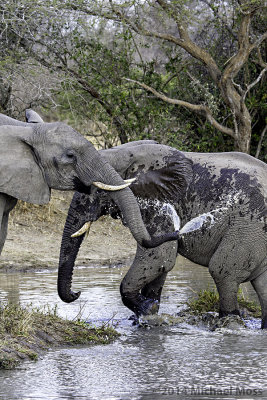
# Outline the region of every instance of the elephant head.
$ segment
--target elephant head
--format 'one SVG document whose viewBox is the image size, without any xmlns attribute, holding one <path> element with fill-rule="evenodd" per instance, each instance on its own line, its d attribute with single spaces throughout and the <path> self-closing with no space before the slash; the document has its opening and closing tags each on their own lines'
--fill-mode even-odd
<svg viewBox="0 0 267 400">
<path fill-rule="evenodd" d="M 126 215 L 127 224 L 138 243 L 148 247 L 153 247 L 166 240 L 172 240 L 177 236 L 174 232 L 161 237 L 151 238 L 142 220 L 138 204 L 129 186 L 131 182 L 125 182 L 108 161 L 95 149 L 93 145 L 74 129 L 63 123 L 45 123 L 33 110 L 27 110 L 26 115 L 27 123 L 21 122 L 0 114 L 0 193 L 4 193 L 18 199 L 37 204 L 43 204 L 48 202 L 50 198 L 50 188 L 61 190 L 76 190 L 80 192 L 90 193 L 94 185 L 99 186 L 105 190 L 109 190 L 111 198 L 115 201 L 122 213 Z"/>
<path fill-rule="evenodd" d="M 152 141 L 139 141 L 126 144 L 109 149 L 100 151 L 101 155 L 125 181 L 135 179 L 131 186 L 132 191 L 138 200 L 142 213 L 145 218 L 146 208 L 151 207 L 151 202 L 162 207 L 164 203 L 174 204 L 184 195 L 192 176 L 192 162 L 179 151 L 167 146 L 160 145 Z M 115 218 L 121 217 L 125 225 L 129 226 L 128 221 L 136 218 L 128 208 L 117 207 L 116 195 L 121 194 L 117 191 L 112 199 L 105 193 L 94 188 L 89 194 L 75 193 L 70 206 L 64 229 L 61 247 L 58 278 L 58 292 L 61 299 L 66 302 L 72 302 L 79 297 L 80 293 L 74 293 L 71 288 L 73 269 L 78 252 L 86 231 L 92 222 L 98 219 L 101 215 L 108 214 Z M 156 222 L 153 226 L 145 220 L 148 231 L 153 236 L 158 234 Z M 169 211 L 175 207 L 164 207 Z M 173 218 L 177 218 L 175 211 Z"/>
</svg>

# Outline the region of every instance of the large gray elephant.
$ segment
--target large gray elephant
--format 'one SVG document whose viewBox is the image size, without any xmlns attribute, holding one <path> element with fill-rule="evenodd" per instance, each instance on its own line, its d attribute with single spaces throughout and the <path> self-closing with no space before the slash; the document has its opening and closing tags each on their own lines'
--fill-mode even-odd
<svg viewBox="0 0 267 400">
<path fill-rule="evenodd" d="M 137 242 L 146 247 L 153 247 L 165 241 L 177 238 L 177 233 L 171 232 L 163 237 L 151 237 L 143 223 L 138 203 L 129 187 L 131 181 L 125 182 L 115 170 L 99 153 L 90 142 L 68 125 L 61 123 L 45 123 L 37 113 L 32 110 L 26 110 L 26 122 L 19 121 L 0 114 L 0 254 L 6 240 L 9 213 L 16 204 L 17 199 L 36 204 L 44 204 L 50 201 L 50 189 L 67 190 L 77 190 L 81 192 L 90 193 L 94 184 L 105 191 L 109 191 L 109 196 L 126 216 L 127 224 Z"/>
<path fill-rule="evenodd" d="M 218 289 L 220 297 L 220 316 L 231 314 L 238 314 L 237 294 L 239 283 L 251 281 L 259 297 L 262 309 L 262 328 L 267 328 L 267 209 L 266 205 L 267 183 L 267 165 L 248 155 L 235 152 L 206 154 L 181 152 L 173 148 L 147 141 L 139 141 L 102 151 L 101 155 L 110 163 L 123 179 L 137 178 L 131 187 L 138 200 L 144 221 L 151 235 L 161 235 L 172 230 L 180 230 L 178 241 L 164 243 L 153 249 L 146 249 L 138 243 L 135 258 L 131 267 L 121 283 L 121 294 L 123 303 L 137 315 L 154 313 L 158 311 L 161 293 L 167 273 L 173 268 L 176 260 L 177 252 L 196 263 L 208 267 Z M 64 302 L 71 302 L 81 295 L 71 291 L 71 279 L 76 256 L 90 222 L 97 220 L 100 216 L 108 213 L 115 218 L 120 216 L 124 223 L 128 225 L 126 212 L 121 213 L 116 204 L 102 191 L 93 187 L 90 194 L 75 193 L 71 203 L 63 234 L 60 257 L 58 281 L 58 294 Z"/>
</svg>

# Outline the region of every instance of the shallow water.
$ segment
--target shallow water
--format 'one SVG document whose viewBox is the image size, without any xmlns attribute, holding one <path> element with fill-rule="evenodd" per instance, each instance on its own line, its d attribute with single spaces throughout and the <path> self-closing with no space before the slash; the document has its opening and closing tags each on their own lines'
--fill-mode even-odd
<svg viewBox="0 0 267 400">
<path fill-rule="evenodd" d="M 154 327 L 150 329 L 134 327 L 128 319 L 131 313 L 120 301 L 119 284 L 127 268 L 92 267 L 76 269 L 73 288 L 82 291 L 81 299 L 71 304 L 63 304 L 56 295 L 56 272 L 47 271 L 32 273 L 0 274 L 0 299 L 7 299 L 24 304 L 57 306 L 59 315 L 75 318 L 80 313 L 84 319 L 100 325 L 105 321 L 111 321 L 123 335 L 110 345 L 54 349 L 46 353 L 36 362 L 25 362 L 14 371 L 0 371 L 0 399 L 52 399 L 90 399 L 94 400 L 143 399 L 236 399 L 267 398 L 267 333 L 260 330 L 260 320 L 250 321 L 250 328 L 238 330 L 224 330 L 211 332 L 206 329 L 184 324 L 174 326 Z M 174 314 L 197 290 L 214 286 L 206 268 L 195 265 L 181 258 L 169 275 L 164 288 L 160 312 Z M 252 288 L 247 284 L 244 290 L 251 298 L 255 296 Z"/>
</svg>

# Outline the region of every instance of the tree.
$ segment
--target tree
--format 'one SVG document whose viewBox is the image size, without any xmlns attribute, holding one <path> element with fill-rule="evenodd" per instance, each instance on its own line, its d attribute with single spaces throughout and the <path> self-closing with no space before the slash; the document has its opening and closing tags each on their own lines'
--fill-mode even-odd
<svg viewBox="0 0 267 400">
<path fill-rule="evenodd" d="M 181 0 L 172 1 L 104 0 L 91 1 L 87 0 L 52 0 L 32 2 L 28 0 L 8 0 L 0 6 L 2 13 L 2 36 L 14 38 L 6 44 L 9 54 L 21 55 L 12 64 L 16 71 L 19 65 L 26 65 L 29 60 L 34 60 L 35 67 L 41 66 L 54 77 L 54 91 L 50 90 L 52 102 L 60 103 L 61 112 L 77 116 L 79 120 L 97 119 L 105 125 L 105 146 L 114 145 L 114 134 L 122 142 L 139 138 L 148 137 L 187 149 L 210 151 L 219 151 L 232 149 L 234 141 L 236 149 L 249 152 L 252 134 L 254 155 L 257 149 L 256 139 L 261 144 L 264 140 L 264 88 L 266 65 L 263 55 L 263 47 L 266 36 L 262 1 L 256 0 L 245 1 L 229 0 L 225 2 L 214 0 L 201 0 L 197 1 Z"/>
<path fill-rule="evenodd" d="M 26 34 L 31 34 L 31 27 L 35 25 L 37 29 L 35 18 L 36 16 L 30 2 L 24 1 L 17 2 L 11 1 L 7 1 L 0 5 L 0 13 L 1 17 L 0 24 L 0 112 L 15 118 L 23 118 L 26 108 L 50 105 L 56 105 L 51 92 L 59 89 L 60 83 L 59 77 L 55 75 L 51 76 L 48 70 L 34 59 L 30 57 L 23 45 Z"/>
<path fill-rule="evenodd" d="M 217 121 L 213 116 L 211 109 L 205 104 L 193 104 L 182 100 L 174 99 L 158 91 L 142 82 L 131 80 L 152 93 L 157 97 L 164 101 L 185 107 L 192 111 L 200 114 L 206 117 L 210 124 L 220 131 L 234 138 L 235 142 L 235 149 L 249 154 L 252 128 L 251 127 L 251 117 L 246 103 L 246 99 L 249 92 L 263 77 L 267 69 L 267 65 L 263 60 L 260 50 L 260 46 L 267 37 L 267 31 L 256 38 L 251 29 L 251 22 L 256 13 L 262 10 L 264 5 L 259 1 L 244 1 L 232 2 L 236 3 L 233 9 L 236 13 L 236 33 L 227 24 L 226 19 L 227 15 L 223 15 L 225 25 L 236 39 L 236 52 L 221 66 L 217 63 L 209 51 L 201 47 L 192 39 L 189 31 L 188 22 L 182 9 L 182 4 L 187 2 L 174 2 L 162 0 L 157 0 L 158 7 L 162 10 L 165 17 L 172 20 L 176 23 L 178 31 L 178 35 L 174 35 L 166 32 L 151 30 L 147 25 L 144 16 L 140 19 L 139 15 L 132 15 L 125 6 L 128 2 L 126 2 L 122 5 L 110 0 L 111 8 L 116 17 L 125 24 L 132 30 L 142 36 L 157 38 L 164 41 L 170 42 L 181 48 L 203 64 L 212 80 L 218 89 L 225 104 L 230 110 L 232 117 L 232 124 L 225 125 Z M 243 87 L 234 81 L 247 62 L 252 53 L 257 56 L 257 63 L 263 68 L 255 80 Z M 219 2 L 213 1 L 204 1 L 215 15 L 220 15 L 220 7 Z"/>
</svg>

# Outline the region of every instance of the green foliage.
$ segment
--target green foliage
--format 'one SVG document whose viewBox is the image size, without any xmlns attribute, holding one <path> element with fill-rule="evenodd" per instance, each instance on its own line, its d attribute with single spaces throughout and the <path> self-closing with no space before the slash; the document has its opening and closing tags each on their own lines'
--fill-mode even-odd
<svg viewBox="0 0 267 400">
<path fill-rule="evenodd" d="M 267 104 L 266 83 L 265 79 L 256 89 L 252 91 L 248 97 L 247 104 L 248 102 L 248 107 L 252 114 L 255 115 L 255 119 L 253 119 L 254 123 L 252 134 L 251 143 L 251 154 L 254 155 L 256 154 L 258 144 L 260 140 L 262 132 L 267 124 Z M 266 133 L 263 139 L 260 155 L 259 158 L 266 162 L 267 162 L 267 135 Z"/>
<path fill-rule="evenodd" d="M 93 133 L 99 146 L 109 147 L 122 141 L 149 138 L 186 150 L 197 151 L 228 151 L 234 149 L 234 140 L 210 126 L 204 117 L 193 113 L 184 108 L 163 102 L 134 84 L 127 82 L 124 78 L 141 81 L 172 98 L 179 99 L 195 104 L 203 104 L 209 107 L 217 121 L 225 126 L 233 128 L 233 115 L 222 99 L 220 92 L 211 79 L 206 66 L 188 55 L 178 46 L 166 40 L 142 36 L 115 15 L 108 2 L 97 1 L 91 2 L 78 1 L 74 3 L 69 1 L 49 0 L 45 2 L 24 0 L 13 1 L 9 0 L 0 5 L 2 17 L 0 24 L 0 77 L 0 110 L 13 116 L 22 115 L 23 107 L 42 106 L 45 115 L 51 116 L 51 106 L 57 111 L 52 114 L 65 120 L 87 135 Z M 152 7 L 149 2 L 129 1 L 115 2 L 117 10 L 135 22 L 155 32 L 164 32 L 179 37 L 177 23 L 186 21 L 190 25 L 191 35 L 196 45 L 208 51 L 222 71 L 228 65 L 228 61 L 237 51 L 237 36 L 240 26 L 240 9 L 237 1 L 225 2 L 214 1 L 193 3 L 187 0 L 170 2 L 166 12 L 156 5 Z M 251 153 L 255 155 L 261 133 L 265 125 L 266 97 L 263 80 L 247 95 L 247 103 L 253 122 Z M 262 68 L 253 61 L 257 56 L 255 49 L 248 62 L 235 78 L 236 85 L 245 88 L 258 77 Z M 266 25 L 265 13 L 255 12 L 252 22 L 254 36 L 263 33 Z M 243 1 L 243 8 L 257 10 L 259 0 Z M 37 72 L 42 64 L 42 69 L 50 72 L 41 83 Z M 90 132 L 89 120 L 99 126 L 97 131 Z M 259 155 L 264 159 L 266 152 L 266 138 Z M 29 91 L 29 80 L 38 90 Z"/>
<path fill-rule="evenodd" d="M 262 315 L 260 306 L 257 303 L 246 298 L 244 294 L 241 289 L 239 289 L 238 296 L 238 302 L 240 307 L 245 309 L 253 316 L 257 318 L 260 318 L 261 316 Z"/>
<path fill-rule="evenodd" d="M 191 312 L 195 314 L 200 314 L 206 312 L 219 312 L 219 295 L 216 289 L 203 289 L 198 292 L 196 298 L 188 301 L 187 304 Z M 261 318 L 261 310 L 258 304 L 246 298 L 241 288 L 239 288 L 238 295 L 238 301 L 239 307 L 244 309 L 251 315 L 257 318 Z"/>
<path fill-rule="evenodd" d="M 202 289 L 204 290 L 200 290 L 197 294 L 197 298 L 191 300 L 187 302 L 187 304 L 192 312 L 197 314 L 205 312 L 218 312 L 219 310 L 219 295 L 217 291 L 208 289 Z"/>
</svg>

